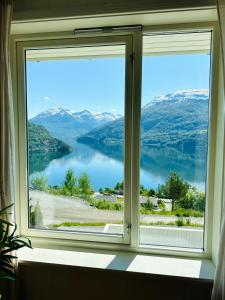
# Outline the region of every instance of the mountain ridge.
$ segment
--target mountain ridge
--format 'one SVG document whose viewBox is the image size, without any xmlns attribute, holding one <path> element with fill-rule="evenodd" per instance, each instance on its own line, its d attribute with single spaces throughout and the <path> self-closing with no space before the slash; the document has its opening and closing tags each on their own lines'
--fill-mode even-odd
<svg viewBox="0 0 225 300">
<path fill-rule="evenodd" d="M 89 131 L 96 127 L 100 126 L 112 121 L 116 120 L 119 116 L 107 112 L 99 113 L 91 113 L 90 111 L 86 110 L 76 112 L 65 108 L 60 107 L 58 108 L 52 108 L 42 112 L 29 120 L 31 122 L 35 124 L 44 126 L 54 137 L 62 140 L 67 143 L 71 145 L 76 141 L 76 137 Z"/>
<path fill-rule="evenodd" d="M 179 91 L 162 96 L 159 96 L 154 98 L 142 108 L 141 121 L 141 143 L 143 146 L 175 148 L 183 149 L 184 151 L 191 152 L 195 151 L 197 148 L 206 151 L 207 147 L 208 115 L 208 103 L 209 97 L 208 90 L 204 89 L 187 90 Z M 97 144 L 106 146 L 123 145 L 124 127 L 124 121 L 122 117 L 118 119 L 100 127 L 96 128 L 85 134 L 78 137 L 77 141 L 81 143 L 93 145 Z"/>
</svg>

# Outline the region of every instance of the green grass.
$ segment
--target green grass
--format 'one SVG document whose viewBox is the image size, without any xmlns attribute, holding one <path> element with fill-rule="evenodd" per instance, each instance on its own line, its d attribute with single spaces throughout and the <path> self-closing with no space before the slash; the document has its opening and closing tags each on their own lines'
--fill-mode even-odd
<svg viewBox="0 0 225 300">
<path fill-rule="evenodd" d="M 163 211 L 155 210 L 149 210 L 142 207 L 140 209 L 140 213 L 143 214 L 152 215 L 150 214 L 163 215 L 169 215 L 181 217 L 203 217 L 204 215 L 204 213 L 199 211 L 192 210 L 178 209 L 173 211 L 169 211 L 161 210 Z"/>
<path fill-rule="evenodd" d="M 64 226 L 68 227 L 79 226 L 104 226 L 108 223 L 101 222 L 93 223 L 92 222 L 88 223 L 74 222 L 64 222 L 60 224 L 53 224 L 49 226 L 56 228 Z"/>
<path fill-rule="evenodd" d="M 174 226 L 179 227 L 184 226 L 189 227 L 203 227 L 203 225 L 195 223 L 189 223 L 183 222 L 183 225 L 180 225 L 178 226 L 176 222 L 171 222 L 173 221 L 169 222 L 158 221 L 156 222 L 140 222 L 141 225 L 152 226 L 150 225 L 155 226 Z"/>
<path fill-rule="evenodd" d="M 64 222 L 60 224 L 53 224 L 50 226 L 48 227 L 58 228 L 63 226 L 67 227 L 84 226 L 104 226 L 109 223 L 102 222 L 98 222 L 94 223 L 90 222 L 86 223 L 76 222 Z M 168 222 L 158 221 L 156 222 L 140 222 L 140 225 L 153 226 L 172 226 L 181 227 L 181 226 L 177 226 L 177 223 L 175 222 Z M 191 223 L 184 221 L 182 226 L 194 227 L 203 227 L 203 225 L 195 223 Z M 113 222 L 112 224 L 123 224 L 122 220 L 117 222 Z"/>
</svg>

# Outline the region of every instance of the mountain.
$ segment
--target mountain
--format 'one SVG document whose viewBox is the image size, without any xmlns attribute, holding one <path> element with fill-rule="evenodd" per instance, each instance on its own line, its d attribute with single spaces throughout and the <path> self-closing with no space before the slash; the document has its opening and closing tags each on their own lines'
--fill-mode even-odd
<svg viewBox="0 0 225 300">
<path fill-rule="evenodd" d="M 30 122 L 28 122 L 28 137 L 29 153 L 32 154 L 36 153 L 39 154 L 44 153 L 42 154 L 51 153 L 57 153 L 58 157 L 64 156 L 72 151 L 72 148 L 63 142 L 51 136 L 47 129 L 40 125 L 37 125 Z"/>
<path fill-rule="evenodd" d="M 156 97 L 141 109 L 141 144 L 145 147 L 162 147 L 183 149 L 183 151 L 192 152 L 196 149 L 207 149 L 208 112 L 208 103 L 209 99 L 208 90 L 185 90 Z M 77 140 L 78 142 L 93 145 L 105 145 L 103 146 L 112 145 L 117 146 L 123 144 L 124 128 L 124 120 L 122 117 L 102 126 L 94 129 L 87 133 L 80 136 Z"/>
<path fill-rule="evenodd" d="M 68 109 L 60 108 L 52 108 L 41 113 L 29 120 L 33 123 L 46 127 L 53 136 L 60 139 L 69 144 L 72 145 L 78 136 L 90 131 L 94 128 L 115 120 L 119 117 L 107 112 L 101 113 L 92 113 L 88 110 L 84 110 L 79 112 L 74 112 Z"/>
</svg>

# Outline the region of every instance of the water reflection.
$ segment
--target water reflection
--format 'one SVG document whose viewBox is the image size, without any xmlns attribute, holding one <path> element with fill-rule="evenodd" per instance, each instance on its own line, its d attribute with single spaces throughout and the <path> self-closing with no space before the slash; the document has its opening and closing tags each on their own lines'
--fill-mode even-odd
<svg viewBox="0 0 225 300">
<path fill-rule="evenodd" d="M 123 180 L 123 148 L 120 146 L 92 146 L 76 143 L 73 146 L 73 152 L 61 158 L 45 154 L 33 156 L 31 155 L 29 159 L 30 163 L 30 174 L 36 175 L 40 173 L 48 178 L 50 184 L 54 185 L 61 184 L 68 168 L 72 168 L 77 176 L 85 170 L 90 176 L 92 184 L 96 190 L 106 186 L 113 187 L 117 181 Z M 205 163 L 206 159 L 206 154 L 196 150 L 196 154 L 190 153 L 186 153 L 174 148 L 166 149 L 154 147 L 143 146 L 141 156 L 141 183 L 148 187 L 156 187 L 165 181 L 168 175 L 171 170 L 175 171 L 185 180 L 191 183 L 204 188 L 204 184 L 206 171 Z"/>
</svg>

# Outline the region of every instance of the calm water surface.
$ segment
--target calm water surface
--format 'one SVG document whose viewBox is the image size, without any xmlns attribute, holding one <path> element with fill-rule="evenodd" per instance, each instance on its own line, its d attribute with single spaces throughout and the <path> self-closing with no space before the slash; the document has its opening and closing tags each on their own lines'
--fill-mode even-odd
<svg viewBox="0 0 225 300">
<path fill-rule="evenodd" d="M 49 185 L 59 185 L 63 183 L 66 172 L 69 168 L 72 168 L 77 178 L 83 171 L 89 174 L 92 186 L 96 191 L 100 188 L 105 187 L 114 187 L 117 181 L 123 181 L 123 173 L 124 169 L 123 162 L 123 151 L 119 147 L 112 149 L 102 147 L 97 150 L 87 145 L 75 143 L 71 154 L 58 159 L 42 157 L 34 157 L 30 159 L 30 178 L 39 175 L 47 176 Z M 186 181 L 204 191 L 205 181 L 205 156 L 200 151 L 193 154 L 184 153 L 175 149 L 163 149 L 146 147 L 142 148 L 141 159 L 141 169 L 140 173 L 141 179 L 141 183 L 147 188 L 155 188 L 160 184 L 165 182 L 170 171 L 175 171 Z"/>
</svg>

